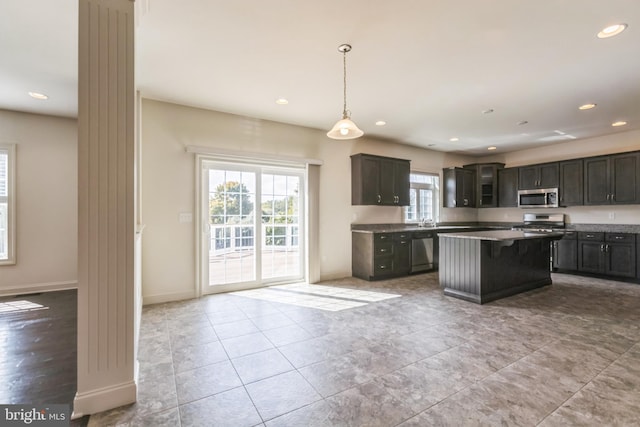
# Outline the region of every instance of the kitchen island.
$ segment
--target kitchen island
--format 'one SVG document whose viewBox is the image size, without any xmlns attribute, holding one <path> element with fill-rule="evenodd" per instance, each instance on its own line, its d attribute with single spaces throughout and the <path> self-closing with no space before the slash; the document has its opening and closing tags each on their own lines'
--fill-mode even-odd
<svg viewBox="0 0 640 427">
<path fill-rule="evenodd" d="M 440 254 L 439 276 L 440 284 L 446 295 L 481 304 L 551 284 L 550 265 L 550 242 L 559 239 L 563 236 L 563 232 L 542 233 L 506 230 L 483 231 L 439 234 Z"/>
</svg>

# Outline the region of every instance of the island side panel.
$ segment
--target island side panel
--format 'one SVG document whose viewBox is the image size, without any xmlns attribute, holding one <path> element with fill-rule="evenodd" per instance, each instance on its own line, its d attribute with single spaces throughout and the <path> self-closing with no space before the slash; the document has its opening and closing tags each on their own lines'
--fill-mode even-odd
<svg viewBox="0 0 640 427">
<path fill-rule="evenodd" d="M 439 240 L 440 246 L 440 255 L 439 276 L 441 288 L 442 286 L 446 295 L 452 296 L 474 302 L 481 302 L 481 240 L 469 239 L 450 238 L 445 236 L 440 236 Z"/>
<path fill-rule="evenodd" d="M 550 265 L 550 240 L 545 238 L 520 240 L 506 242 L 483 241 L 481 262 L 482 268 L 481 302 L 484 303 L 551 284 Z"/>
</svg>

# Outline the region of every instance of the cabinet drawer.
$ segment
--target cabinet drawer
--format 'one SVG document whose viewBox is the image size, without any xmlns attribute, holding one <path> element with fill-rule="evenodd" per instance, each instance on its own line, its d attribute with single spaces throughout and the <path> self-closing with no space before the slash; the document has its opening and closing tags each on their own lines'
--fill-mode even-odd
<svg viewBox="0 0 640 427">
<path fill-rule="evenodd" d="M 578 236 L 578 233 L 573 231 L 568 231 L 570 232 L 565 232 L 564 237 L 563 235 L 562 239 L 567 240 L 576 240 Z"/>
<path fill-rule="evenodd" d="M 635 243 L 635 236 L 634 234 L 626 233 L 606 233 L 605 239 L 607 242 L 618 243 Z"/>
<path fill-rule="evenodd" d="M 399 232 L 401 233 L 395 233 L 394 235 L 394 239 L 399 242 L 410 240 L 411 237 L 411 233 L 403 232 Z"/>
<path fill-rule="evenodd" d="M 391 233 L 375 233 L 374 236 L 374 242 L 376 246 L 380 243 L 382 243 L 391 242 L 393 238 L 393 234 Z"/>
<path fill-rule="evenodd" d="M 387 242 L 377 242 L 374 248 L 374 256 L 375 258 L 393 255 L 393 250 L 394 248 L 392 240 Z"/>
<path fill-rule="evenodd" d="M 389 274 L 393 273 L 393 258 L 384 258 L 380 259 L 376 259 L 374 262 L 374 275 L 378 275 Z"/>
<path fill-rule="evenodd" d="M 579 232 L 578 235 L 578 239 L 584 241 L 589 241 L 604 242 L 604 232 Z"/>
</svg>

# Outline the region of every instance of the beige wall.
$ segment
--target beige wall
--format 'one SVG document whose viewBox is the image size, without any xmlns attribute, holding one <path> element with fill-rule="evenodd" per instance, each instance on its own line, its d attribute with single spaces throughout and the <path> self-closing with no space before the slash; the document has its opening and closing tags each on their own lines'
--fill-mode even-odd
<svg viewBox="0 0 640 427">
<path fill-rule="evenodd" d="M 62 288 L 75 285 L 77 276 L 77 120 L 0 110 L 0 141 L 16 144 L 16 232 L 17 263 L 13 266 L 0 266 L 0 294 Z"/>
<path fill-rule="evenodd" d="M 195 213 L 195 156 L 184 151 L 185 144 L 281 156 L 320 159 L 324 164 L 320 167 L 320 181 L 319 214 L 321 278 L 326 279 L 351 275 L 351 246 L 350 227 L 352 223 L 399 222 L 402 217 L 402 209 L 391 207 L 352 207 L 350 188 L 350 155 L 361 152 L 411 159 L 413 169 L 439 174 L 444 166 L 469 162 L 468 158 L 363 138 L 353 141 L 337 141 L 327 138 L 324 131 L 148 100 L 142 100 L 142 212 L 145 229 L 143 239 L 143 293 L 146 302 L 188 297 L 195 292 L 196 265 L 195 254 L 195 223 L 179 223 L 179 213 Z M 472 210 L 450 210 L 453 217 L 474 220 L 477 214 Z"/>
<path fill-rule="evenodd" d="M 640 131 L 628 131 L 602 137 L 578 140 L 525 150 L 482 158 L 482 161 L 492 162 L 496 161 L 505 163 L 506 167 L 511 167 L 559 160 L 563 160 L 629 151 L 640 150 Z M 613 205 L 611 206 L 588 206 L 570 207 L 561 209 L 545 210 L 545 212 L 561 212 L 566 214 L 568 223 L 583 223 L 598 224 L 602 223 L 619 224 L 640 224 L 640 205 Z M 478 209 L 478 221 L 507 221 L 516 222 L 521 221 L 524 210 L 516 208 L 502 208 L 498 209 Z"/>
</svg>

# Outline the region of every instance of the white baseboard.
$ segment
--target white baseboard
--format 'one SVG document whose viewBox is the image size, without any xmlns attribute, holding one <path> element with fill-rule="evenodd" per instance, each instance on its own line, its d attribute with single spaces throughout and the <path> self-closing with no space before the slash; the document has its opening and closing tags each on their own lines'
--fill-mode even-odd
<svg viewBox="0 0 640 427">
<path fill-rule="evenodd" d="M 195 289 L 191 291 L 163 294 L 151 295 L 147 295 L 143 296 L 143 306 L 147 305 L 163 303 L 184 300 L 197 298 L 196 297 Z"/>
<path fill-rule="evenodd" d="M 135 402 L 137 398 L 137 386 L 135 381 L 131 381 L 124 383 L 115 385 L 82 393 L 77 393 L 75 397 L 73 406 L 74 410 L 71 418 L 76 419 L 86 415 L 98 413 Z"/>
<path fill-rule="evenodd" d="M 64 282 L 55 282 L 45 283 L 27 284 L 14 287 L 0 288 L 0 296 L 6 296 L 44 292 L 58 291 L 72 289 L 77 289 L 78 286 L 77 281 L 68 281 Z"/>
</svg>

